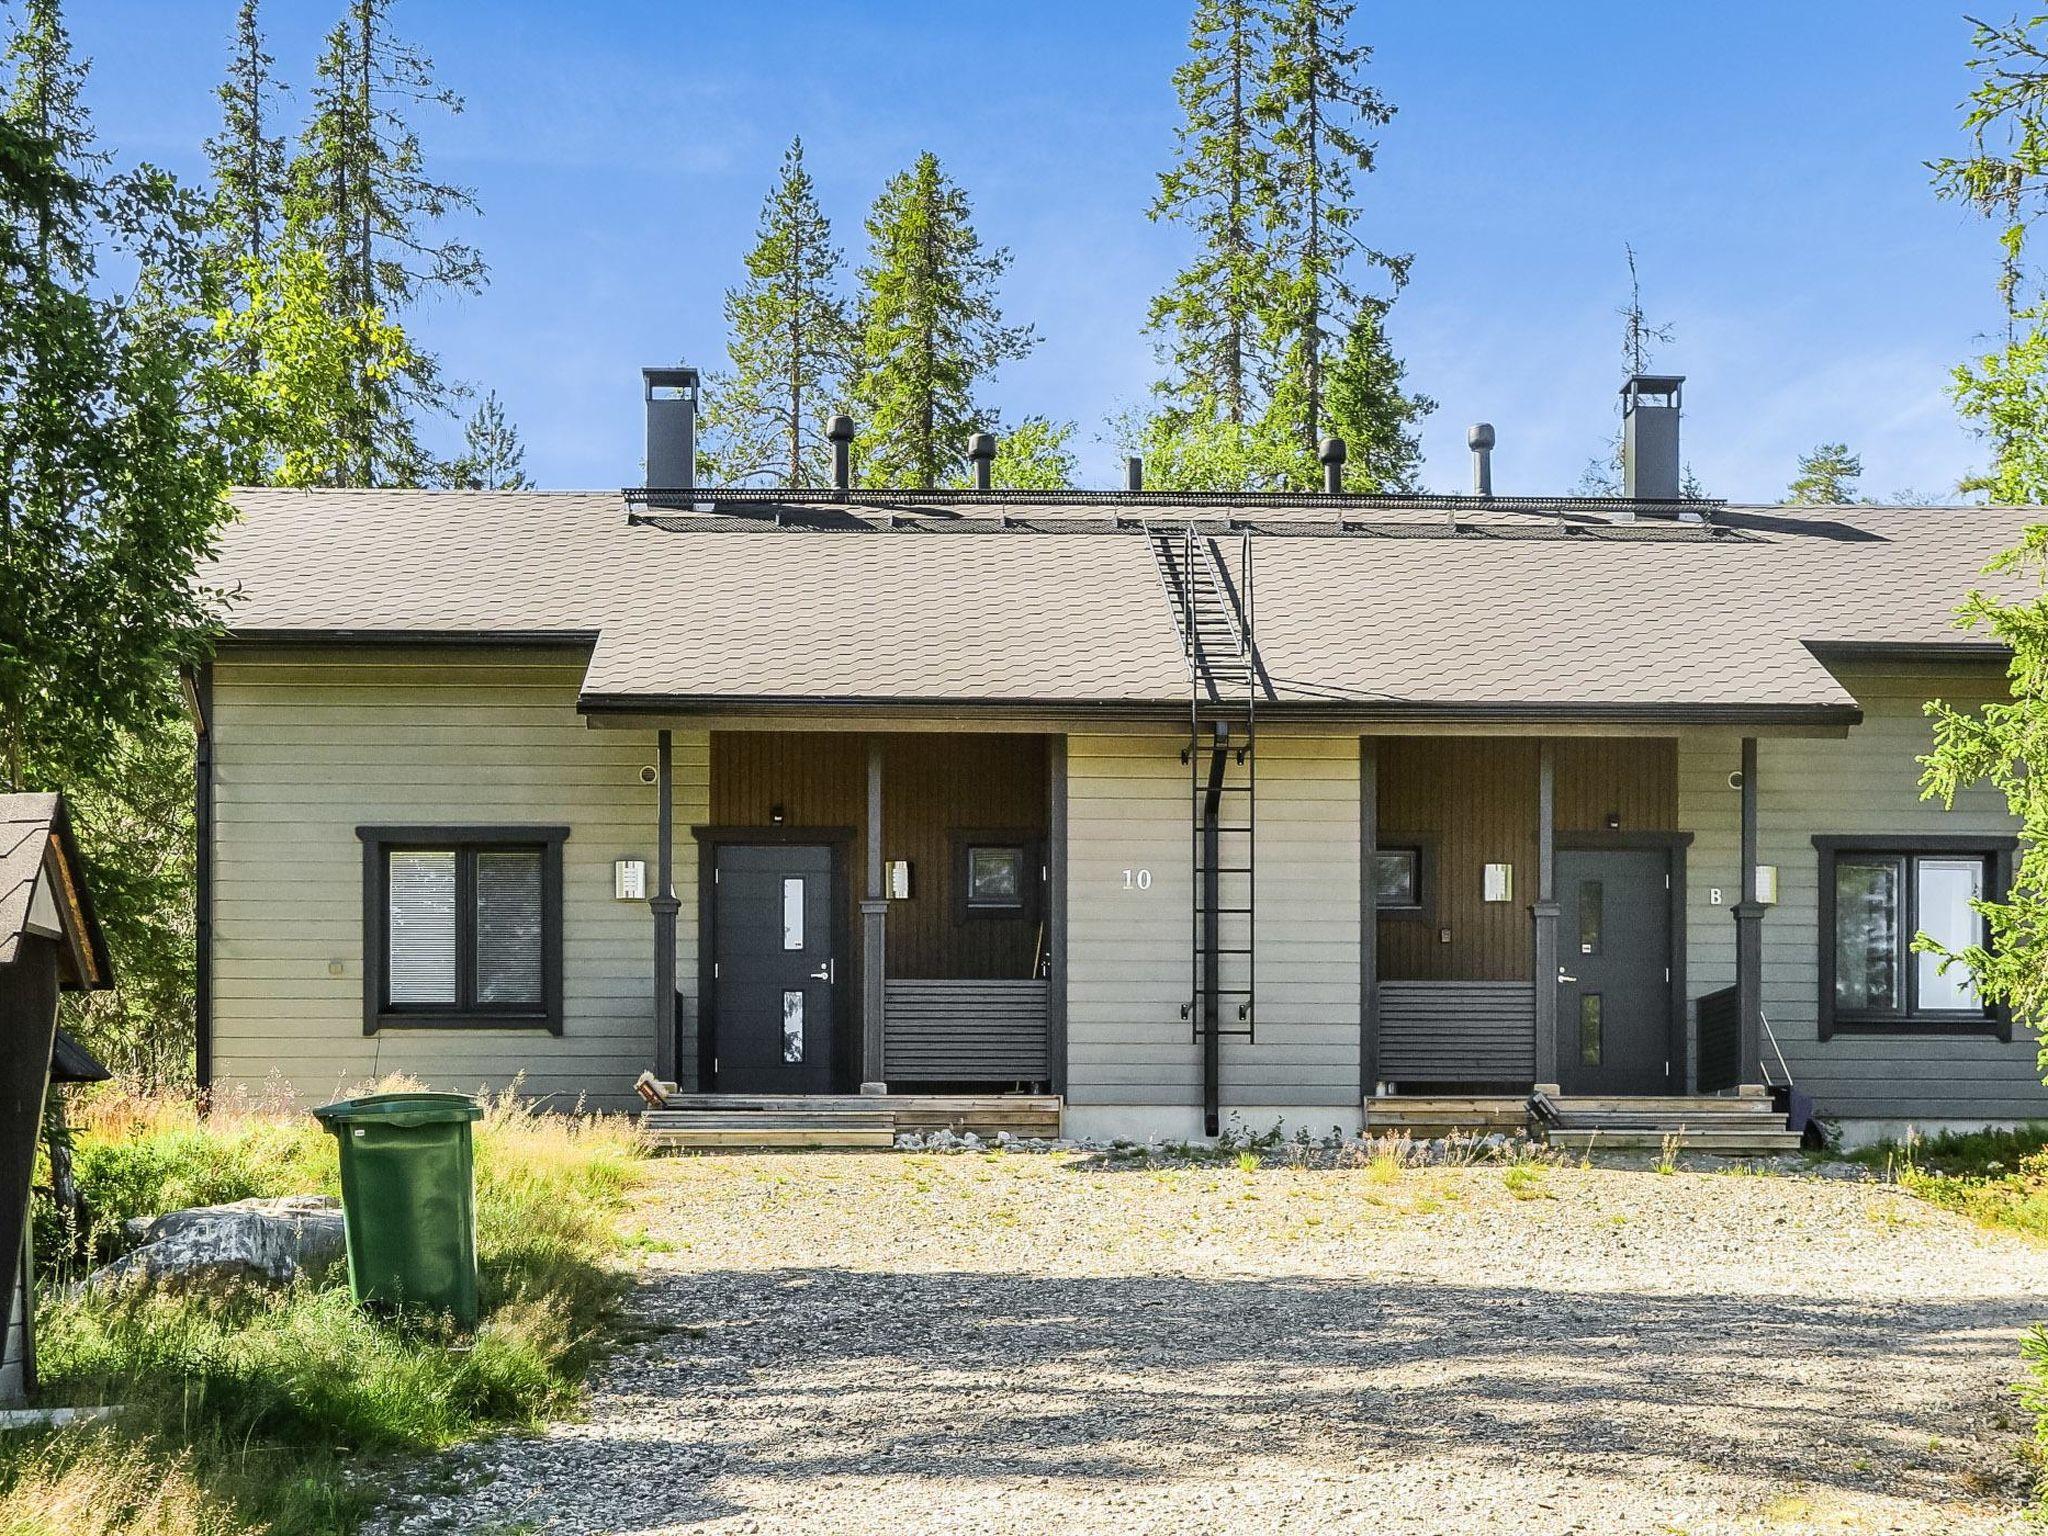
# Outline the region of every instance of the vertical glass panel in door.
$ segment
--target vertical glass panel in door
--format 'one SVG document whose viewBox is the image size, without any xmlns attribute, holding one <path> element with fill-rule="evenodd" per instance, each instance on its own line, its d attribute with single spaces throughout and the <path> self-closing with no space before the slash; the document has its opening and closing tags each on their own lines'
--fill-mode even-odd
<svg viewBox="0 0 2048 1536">
<path fill-rule="evenodd" d="M 801 877 L 787 877 L 782 881 L 783 899 L 783 935 L 782 946 L 785 951 L 801 951 L 805 946 L 804 881 Z"/>
<path fill-rule="evenodd" d="M 785 990 L 782 995 L 782 1060 L 789 1064 L 801 1063 L 804 1058 L 804 993 L 800 990 Z"/>
<path fill-rule="evenodd" d="M 1984 863 L 1981 859 L 1922 857 L 1916 865 L 1919 928 L 1932 940 L 1953 951 L 1983 942 L 1982 920 L 1969 904 L 1984 896 Z M 1975 1011 L 1981 1007 L 1970 972 L 1962 964 L 1951 964 L 1944 974 L 1937 954 L 1916 953 L 1918 1008 L 1933 1011 Z"/>
<path fill-rule="evenodd" d="M 457 856 L 454 851 L 393 850 L 388 857 L 388 1000 L 395 1005 L 452 1005 L 457 1001 L 456 922 Z"/>
<path fill-rule="evenodd" d="M 1853 859 L 1846 856 L 1837 861 L 1835 879 L 1836 1004 L 1843 1009 L 1896 1012 L 1902 1008 L 1900 950 L 1902 864 L 1894 858 Z"/>
<path fill-rule="evenodd" d="M 1580 998 L 1579 1039 L 1581 1064 L 1590 1067 L 1601 1066 L 1604 1045 L 1603 1036 L 1602 997 L 1597 993 L 1583 993 Z"/>
<path fill-rule="evenodd" d="M 1578 905 L 1579 950 L 1582 955 L 1597 955 L 1601 952 L 1604 915 L 1604 898 L 1602 881 L 1588 880 L 1580 883 Z"/>
</svg>

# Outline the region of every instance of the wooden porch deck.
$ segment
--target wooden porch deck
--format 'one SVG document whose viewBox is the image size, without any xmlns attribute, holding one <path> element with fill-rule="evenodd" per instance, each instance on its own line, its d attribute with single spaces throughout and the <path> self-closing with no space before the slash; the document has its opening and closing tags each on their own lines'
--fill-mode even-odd
<svg viewBox="0 0 2048 1536">
<path fill-rule="evenodd" d="M 1802 1141 L 1764 1091 L 1749 1088 L 1733 1095 L 1615 1096 L 1566 1095 L 1545 1084 L 1527 1096 L 1448 1096 L 1390 1095 L 1369 1097 L 1363 1102 L 1367 1135 L 1408 1135 L 1417 1139 L 1523 1133 L 1564 1150 L 1660 1151 L 1671 1137 L 1681 1150 L 1742 1157 L 1778 1155 L 1799 1150 Z"/>
<path fill-rule="evenodd" d="M 1053 1139 L 1061 1135 L 1063 1103 L 1061 1096 L 1025 1094 L 754 1095 L 686 1093 L 645 1073 L 636 1087 L 649 1106 L 641 1121 L 657 1147 L 682 1149 L 831 1147 L 835 1148 L 890 1147 L 899 1133 L 924 1133 L 944 1129 L 992 1139 L 1002 1131 L 1021 1139 Z"/>
</svg>

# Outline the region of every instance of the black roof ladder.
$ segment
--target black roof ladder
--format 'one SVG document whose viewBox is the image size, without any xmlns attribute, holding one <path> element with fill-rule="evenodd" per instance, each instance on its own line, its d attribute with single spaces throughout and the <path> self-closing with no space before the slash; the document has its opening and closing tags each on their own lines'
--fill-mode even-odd
<svg viewBox="0 0 2048 1536">
<path fill-rule="evenodd" d="M 1255 1040 L 1256 707 L 1259 682 L 1253 623 L 1252 547 L 1250 534 L 1241 532 L 1235 582 L 1215 538 L 1189 525 L 1148 528 L 1155 561 L 1181 640 L 1190 686 L 1189 737 L 1181 755 L 1190 772 L 1191 925 L 1189 998 L 1180 1010 L 1202 1050 L 1205 1134 L 1220 1133 L 1220 1041 L 1227 1036 Z"/>
</svg>

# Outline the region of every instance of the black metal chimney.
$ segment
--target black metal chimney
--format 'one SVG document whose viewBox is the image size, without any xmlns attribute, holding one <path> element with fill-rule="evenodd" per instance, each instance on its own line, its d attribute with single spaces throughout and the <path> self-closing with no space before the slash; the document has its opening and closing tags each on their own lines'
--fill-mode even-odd
<svg viewBox="0 0 2048 1536">
<path fill-rule="evenodd" d="M 1623 407 L 1623 495 L 1634 500 L 1675 501 L 1681 496 L 1682 478 L 1679 425 L 1683 376 L 1633 375 L 1621 388 Z"/>
<path fill-rule="evenodd" d="M 1322 440 L 1318 455 L 1324 471 L 1324 492 L 1328 494 L 1341 494 L 1343 490 L 1343 476 L 1347 453 L 1345 442 L 1340 437 L 1329 437 Z"/>
<path fill-rule="evenodd" d="M 1130 492 L 1141 492 L 1144 487 L 1144 462 L 1141 456 L 1132 455 L 1126 457 L 1126 490 Z"/>
<path fill-rule="evenodd" d="M 854 435 L 854 424 L 850 415 L 836 414 L 828 420 L 826 436 L 832 445 L 833 481 L 836 491 L 847 492 L 851 486 L 850 448 Z"/>
<path fill-rule="evenodd" d="M 992 466 L 996 451 L 996 438 L 987 432 L 976 432 L 968 438 L 967 453 L 973 467 L 975 490 L 986 491 L 991 490 L 992 478 Z"/>
<path fill-rule="evenodd" d="M 689 491 L 695 487 L 695 421 L 699 389 L 699 372 L 692 367 L 643 367 L 646 442 L 645 453 L 645 484 L 648 489 Z"/>
<path fill-rule="evenodd" d="M 1480 422 L 1472 425 L 1468 430 L 1468 445 L 1472 454 L 1472 493 L 1475 497 L 1489 498 L 1493 496 L 1491 465 L 1491 453 L 1496 444 L 1495 428 L 1489 423 Z"/>
</svg>

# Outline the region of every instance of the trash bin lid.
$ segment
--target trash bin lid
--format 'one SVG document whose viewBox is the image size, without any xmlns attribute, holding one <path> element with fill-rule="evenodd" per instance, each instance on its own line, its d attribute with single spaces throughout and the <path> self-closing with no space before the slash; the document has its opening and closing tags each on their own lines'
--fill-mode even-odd
<svg viewBox="0 0 2048 1536">
<path fill-rule="evenodd" d="M 330 1129 L 351 1122 L 374 1120 L 380 1123 L 401 1127 L 472 1121 L 481 1119 L 482 1109 L 472 1097 L 460 1094 L 415 1091 L 374 1094 L 351 1100 L 338 1101 L 312 1109 L 311 1113 Z"/>
</svg>

